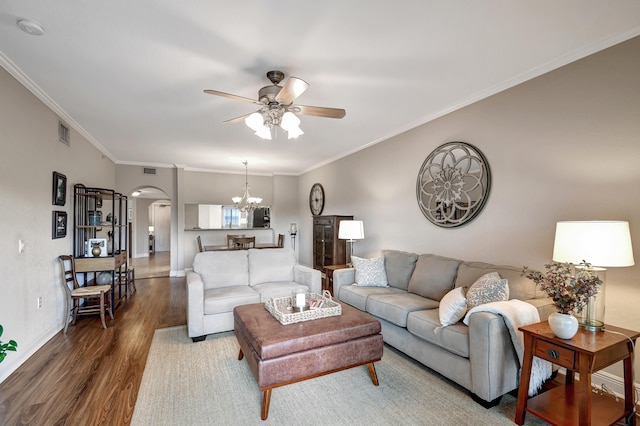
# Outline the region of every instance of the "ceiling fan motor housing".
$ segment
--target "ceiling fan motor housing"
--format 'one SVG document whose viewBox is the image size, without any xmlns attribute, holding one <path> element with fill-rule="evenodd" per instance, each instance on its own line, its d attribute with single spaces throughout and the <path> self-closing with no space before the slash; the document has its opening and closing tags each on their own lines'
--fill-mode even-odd
<svg viewBox="0 0 640 426">
<path fill-rule="evenodd" d="M 275 85 L 265 86 L 259 90 L 259 101 L 260 101 L 266 104 L 273 102 L 276 102 L 275 98 L 282 88 L 281 86 Z"/>
</svg>

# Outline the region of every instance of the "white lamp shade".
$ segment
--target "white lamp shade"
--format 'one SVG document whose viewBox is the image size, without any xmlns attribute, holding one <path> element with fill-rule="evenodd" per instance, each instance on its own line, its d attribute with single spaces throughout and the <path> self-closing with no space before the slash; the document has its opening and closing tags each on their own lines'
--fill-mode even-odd
<svg viewBox="0 0 640 426">
<path fill-rule="evenodd" d="M 258 129 L 254 134 L 263 139 L 271 140 L 272 139 L 271 132 L 270 128 L 266 126 L 262 126 L 262 127 Z"/>
<path fill-rule="evenodd" d="M 355 220 L 344 220 L 340 221 L 338 237 L 340 239 L 356 240 L 357 239 L 364 239 L 364 234 L 363 221 Z"/>
<path fill-rule="evenodd" d="M 255 112 L 246 117 L 245 119 L 245 123 L 248 127 L 257 132 L 258 131 L 262 128 L 264 127 L 264 120 L 263 115 L 257 112 Z"/>
<path fill-rule="evenodd" d="M 629 227 L 629 223 L 625 221 L 557 221 L 553 255 L 553 260 L 557 262 L 579 264 L 585 261 L 594 266 L 603 267 L 619 267 L 634 266 L 634 260 Z"/>
<path fill-rule="evenodd" d="M 288 139 L 294 139 L 303 134 L 305 133 L 299 128 L 301 127 L 293 127 L 295 128 L 290 128 L 288 131 Z"/>
<path fill-rule="evenodd" d="M 300 119 L 294 114 L 291 112 L 285 112 L 282 117 L 280 125 L 285 131 L 288 131 L 293 128 L 298 127 L 300 123 Z"/>
</svg>

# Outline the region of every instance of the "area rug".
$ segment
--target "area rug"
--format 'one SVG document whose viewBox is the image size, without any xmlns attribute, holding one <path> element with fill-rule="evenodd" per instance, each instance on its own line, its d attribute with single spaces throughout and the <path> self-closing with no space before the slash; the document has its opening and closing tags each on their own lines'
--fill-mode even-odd
<svg viewBox="0 0 640 426">
<path fill-rule="evenodd" d="M 185 326 L 156 330 L 150 349 L 131 424 L 136 425 L 398 425 L 513 425 L 516 401 L 512 395 L 505 395 L 498 406 L 487 410 L 472 400 L 467 391 L 385 344 L 383 359 L 375 364 L 380 385 L 373 386 L 366 365 L 274 389 L 272 395 L 268 419 L 264 422 L 260 419 L 262 395 L 245 361 L 237 360 L 239 347 L 233 332 L 209 335 L 205 341 L 194 343 L 188 338 Z M 545 425 L 529 414 L 526 425 Z"/>
</svg>

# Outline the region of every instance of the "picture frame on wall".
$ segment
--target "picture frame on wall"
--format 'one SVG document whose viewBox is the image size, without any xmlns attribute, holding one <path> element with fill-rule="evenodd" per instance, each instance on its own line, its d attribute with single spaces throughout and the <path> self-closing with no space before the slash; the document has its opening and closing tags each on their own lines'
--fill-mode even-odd
<svg viewBox="0 0 640 426">
<path fill-rule="evenodd" d="M 67 178 L 64 174 L 54 171 L 53 174 L 52 200 L 52 205 L 64 206 L 66 202 L 66 196 Z"/>
<path fill-rule="evenodd" d="M 52 220 L 52 239 L 62 238 L 66 237 L 67 233 L 67 213 L 64 211 L 53 211 Z"/>
</svg>

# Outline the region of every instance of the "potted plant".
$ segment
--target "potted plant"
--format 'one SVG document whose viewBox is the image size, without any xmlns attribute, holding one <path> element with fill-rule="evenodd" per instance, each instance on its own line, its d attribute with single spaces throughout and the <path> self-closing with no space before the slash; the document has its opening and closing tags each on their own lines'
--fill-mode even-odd
<svg viewBox="0 0 640 426">
<path fill-rule="evenodd" d="M 549 325 L 556 336 L 564 339 L 568 339 L 574 336 L 578 328 L 578 321 L 572 314 L 573 312 L 580 313 L 589 304 L 589 299 L 597 293 L 598 287 L 604 283 L 592 269 L 590 264 L 584 261 L 579 264 L 552 262 L 545 265 L 546 272 L 531 271 L 525 266 L 522 273 L 528 278 L 534 281 L 552 300 L 558 312 L 549 316 Z"/>
<path fill-rule="evenodd" d="M 17 349 L 17 344 L 18 343 L 13 340 L 8 341 L 10 342 L 4 343 L 0 340 L 0 363 L 4 360 L 7 354 L 5 353 L 8 351 L 16 351 Z M 3 328 L 0 324 L 0 337 L 2 336 L 3 332 Z"/>
</svg>

